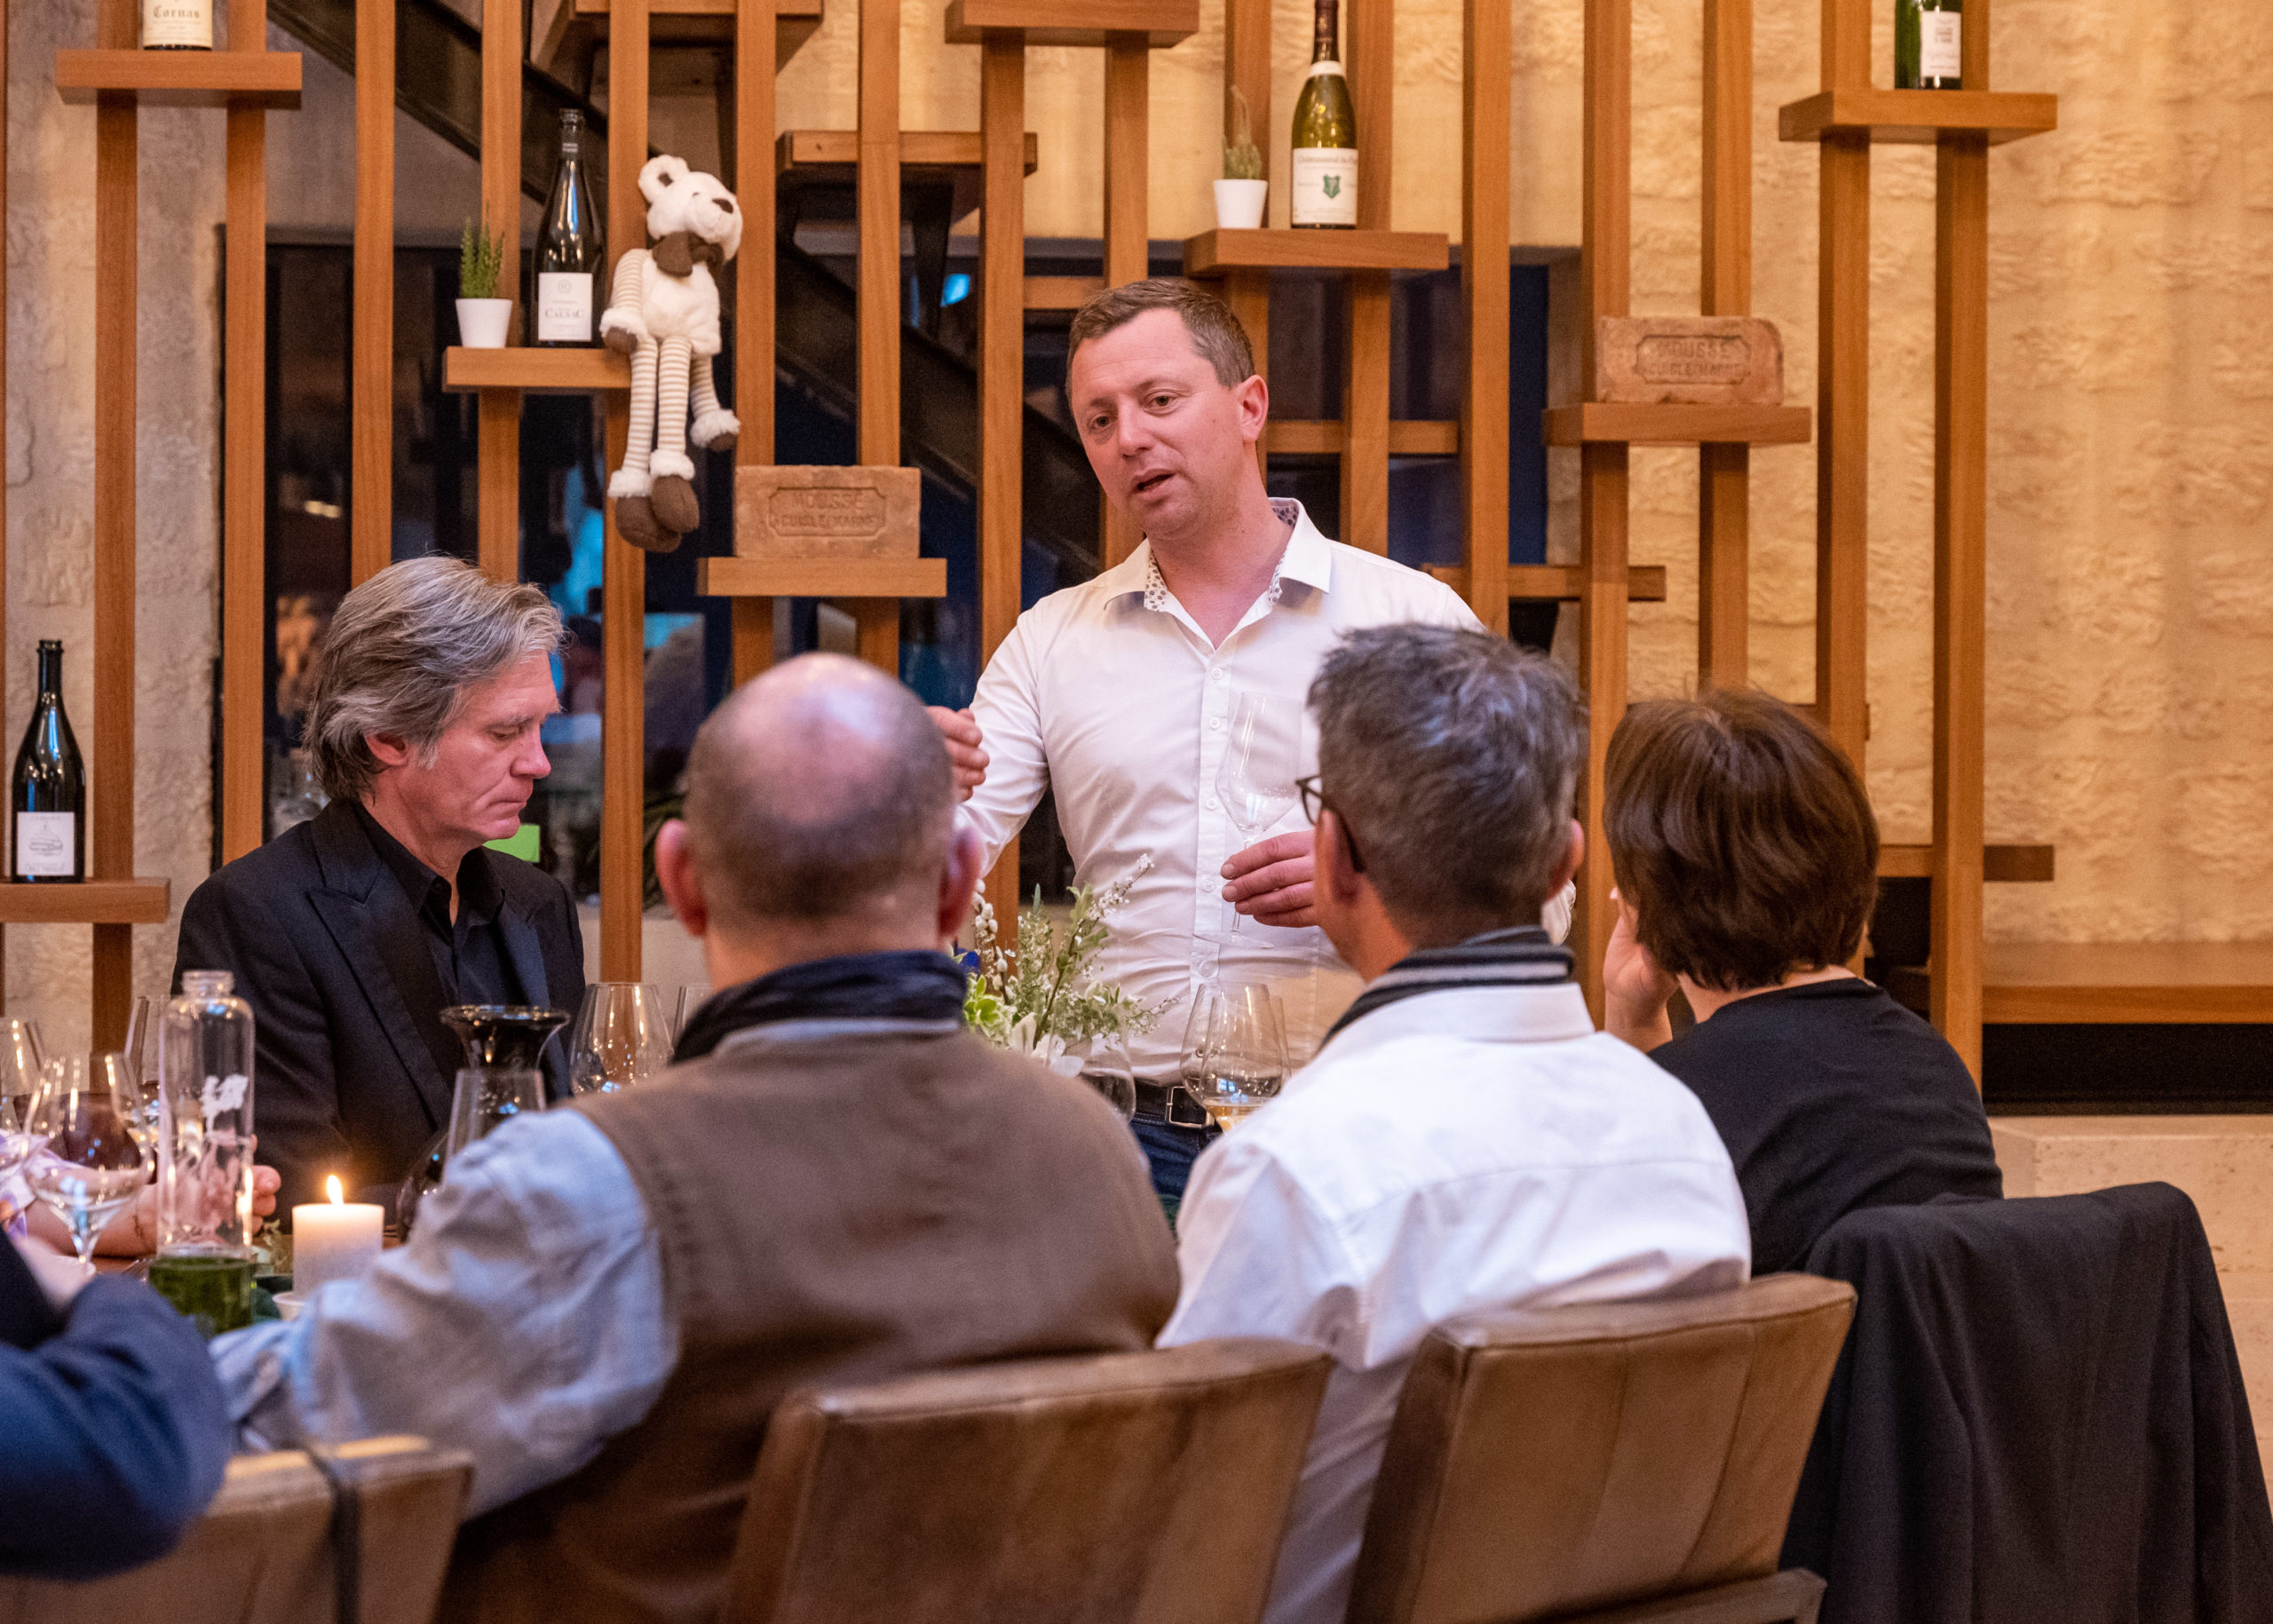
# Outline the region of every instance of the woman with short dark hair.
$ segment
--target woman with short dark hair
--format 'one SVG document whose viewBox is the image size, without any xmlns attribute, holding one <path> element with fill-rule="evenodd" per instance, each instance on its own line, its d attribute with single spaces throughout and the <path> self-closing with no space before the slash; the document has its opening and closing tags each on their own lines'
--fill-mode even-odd
<svg viewBox="0 0 2273 1624">
<path fill-rule="evenodd" d="M 1620 907 L 1605 958 L 1606 1026 L 1689 1085 L 1704 1104 L 1734 1160 L 1751 1221 L 1755 1274 L 1800 1268 L 1816 1240 L 1844 1213 L 1860 1207 L 1923 1202 L 1943 1193 L 1999 1197 L 2002 1184 L 1979 1094 L 1962 1060 L 1931 1026 L 1844 966 L 1859 950 L 1877 891 L 1878 828 L 1861 778 L 1829 736 L 1807 716 L 1762 693 L 1706 692 L 1692 700 L 1643 702 L 1629 709 L 1609 745 L 1604 824 Z M 1671 1034 L 1667 1005 L 1678 986 L 1698 1020 L 1678 1038 Z"/>
</svg>

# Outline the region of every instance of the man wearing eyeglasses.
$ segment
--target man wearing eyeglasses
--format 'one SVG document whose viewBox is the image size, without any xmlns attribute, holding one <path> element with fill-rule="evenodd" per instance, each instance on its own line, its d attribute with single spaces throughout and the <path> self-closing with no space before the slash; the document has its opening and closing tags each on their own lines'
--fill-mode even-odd
<svg viewBox="0 0 2273 1624">
<path fill-rule="evenodd" d="M 1139 1080 L 1136 1128 L 1162 1195 L 1173 1202 L 1208 1132 L 1199 1107 L 1175 1086 L 1191 989 L 1205 981 L 1263 981 L 1279 994 L 1295 1062 L 1356 993 L 1358 981 L 1315 926 L 1311 825 L 1293 804 L 1259 832 L 1240 829 L 1216 782 L 1244 696 L 1260 696 L 1290 778 L 1315 765 L 1315 731 L 1304 717 L 1303 696 L 1325 654 L 1350 630 L 1389 623 L 1479 624 L 1455 592 L 1424 574 L 1322 536 L 1299 503 L 1267 495 L 1255 456 L 1268 414 L 1268 392 L 1238 321 L 1222 302 L 1185 281 L 1160 278 L 1105 289 L 1078 312 L 1069 334 L 1068 401 L 1107 500 L 1143 528 L 1146 540 L 1122 563 L 1029 609 L 988 663 L 970 712 L 935 711 L 990 867 L 1049 790 L 1081 881 L 1102 887 L 1135 879 L 1099 970 L 1140 1002 L 1170 1006 L 1129 1049 Z M 994 898 L 1007 931 L 1015 899 Z"/>
</svg>

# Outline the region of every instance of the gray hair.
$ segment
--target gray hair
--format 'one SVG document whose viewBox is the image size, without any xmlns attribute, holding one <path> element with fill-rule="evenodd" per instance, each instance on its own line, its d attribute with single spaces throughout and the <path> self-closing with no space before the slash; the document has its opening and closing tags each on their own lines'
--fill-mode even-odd
<svg viewBox="0 0 2273 1624">
<path fill-rule="evenodd" d="M 496 677 L 529 654 L 551 652 L 563 638 L 560 616 L 541 588 L 498 581 L 457 558 L 438 555 L 396 562 L 347 593 L 332 619 L 305 730 L 324 790 L 334 800 L 360 801 L 382 769 L 367 743 L 370 735 L 399 737 L 428 763 L 471 687 Z"/>
<path fill-rule="evenodd" d="M 1365 870 L 1396 923 L 1421 945 L 1444 945 L 1485 931 L 1537 923 L 1567 848 L 1574 793 L 1585 751 L 1586 725 L 1572 682 L 1552 661 L 1480 630 L 1410 623 L 1355 631 L 1327 656 L 1308 695 L 1318 719 L 1320 788 L 1355 842 Z"/>
</svg>

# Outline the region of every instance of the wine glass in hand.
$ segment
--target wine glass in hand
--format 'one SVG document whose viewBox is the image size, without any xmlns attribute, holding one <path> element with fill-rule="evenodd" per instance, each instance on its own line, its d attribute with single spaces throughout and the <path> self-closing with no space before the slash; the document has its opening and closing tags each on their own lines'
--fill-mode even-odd
<svg viewBox="0 0 2273 1624">
<path fill-rule="evenodd" d="M 25 1167 L 32 1192 L 55 1212 L 69 1229 L 82 1268 L 91 1274 L 93 1246 L 105 1225 L 133 1200 L 147 1180 L 150 1163 L 135 1130 L 139 1100 L 121 1056 L 74 1054 L 50 1062 L 31 1106 L 29 1129 L 45 1141 Z"/>
<path fill-rule="evenodd" d="M 1242 837 L 1242 847 L 1252 845 L 1293 805 L 1295 796 L 1295 729 L 1293 702 L 1278 696 L 1249 691 L 1234 692 L 1230 733 L 1216 775 L 1216 790 L 1229 818 Z M 1244 918 L 1232 904 L 1232 931 L 1242 931 Z"/>
</svg>

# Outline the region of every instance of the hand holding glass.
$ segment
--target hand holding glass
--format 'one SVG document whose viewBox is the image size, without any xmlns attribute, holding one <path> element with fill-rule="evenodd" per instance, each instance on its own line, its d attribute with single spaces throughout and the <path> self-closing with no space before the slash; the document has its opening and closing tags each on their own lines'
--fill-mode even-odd
<svg viewBox="0 0 2273 1624">
<path fill-rule="evenodd" d="M 1295 800 L 1295 735 L 1298 714 L 1290 700 L 1255 692 L 1239 691 L 1233 693 L 1231 730 L 1216 776 L 1216 793 L 1245 845 L 1252 845 L 1291 807 Z M 1244 917 L 1232 904 L 1232 931 L 1241 931 Z"/>
</svg>

